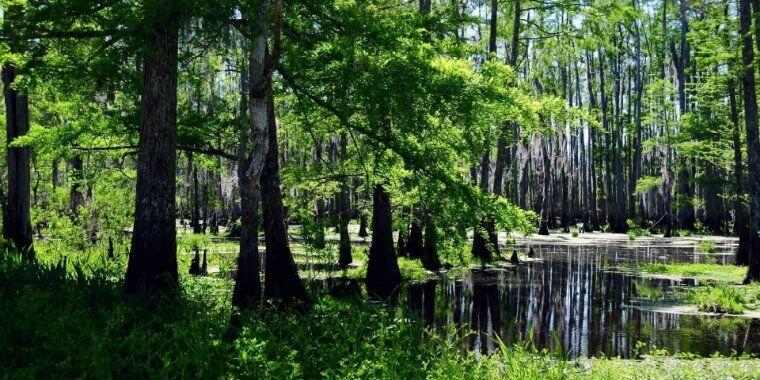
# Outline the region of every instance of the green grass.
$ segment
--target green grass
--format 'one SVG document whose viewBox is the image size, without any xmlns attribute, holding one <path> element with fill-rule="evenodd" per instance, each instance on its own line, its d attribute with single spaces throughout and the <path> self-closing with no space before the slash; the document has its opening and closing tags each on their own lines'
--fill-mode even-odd
<svg viewBox="0 0 760 380">
<path fill-rule="evenodd" d="M 681 263 L 675 264 L 645 263 L 638 265 L 637 269 L 646 274 L 652 274 L 680 278 L 693 278 L 707 284 L 690 290 L 684 294 L 683 300 L 696 306 L 698 310 L 702 311 L 719 313 L 740 314 L 747 310 L 760 310 L 760 282 L 747 285 L 740 285 L 746 276 L 747 268 L 742 266 L 701 263 Z"/>
<path fill-rule="evenodd" d="M 594 379 L 694 379 L 756 379 L 760 369 L 760 363 L 756 360 L 749 360 L 738 358 L 719 358 L 699 359 L 687 357 L 677 357 L 666 355 L 650 355 L 641 360 L 625 360 L 591 359 L 583 363 L 583 377 Z"/>
<path fill-rule="evenodd" d="M 672 264 L 650 263 L 638 264 L 638 270 L 645 273 L 678 277 L 684 277 L 693 278 L 703 281 L 713 281 L 729 283 L 741 283 L 746 276 L 747 268 L 742 266 L 699 263 L 680 263 Z"/>
<path fill-rule="evenodd" d="M 627 233 L 630 240 L 634 240 L 638 237 L 646 236 L 650 236 L 651 234 L 649 230 L 641 227 L 632 220 L 628 219 L 627 221 L 628 229 Z"/>
<path fill-rule="evenodd" d="M 740 289 L 723 285 L 719 285 L 712 287 L 701 287 L 692 291 L 690 295 L 691 301 L 697 305 L 698 310 L 707 312 L 736 314 L 743 314 L 747 303 L 744 292 Z"/>
<path fill-rule="evenodd" d="M 716 246 L 715 242 L 707 240 L 702 240 L 704 241 L 699 241 L 697 245 L 697 249 L 702 252 L 711 254 L 716 252 Z"/>
</svg>

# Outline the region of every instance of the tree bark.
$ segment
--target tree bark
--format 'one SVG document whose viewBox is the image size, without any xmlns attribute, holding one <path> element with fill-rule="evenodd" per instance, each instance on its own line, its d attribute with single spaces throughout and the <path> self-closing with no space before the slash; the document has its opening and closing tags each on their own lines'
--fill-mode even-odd
<svg viewBox="0 0 760 380">
<path fill-rule="evenodd" d="M 543 177 L 541 210 L 540 214 L 539 235 L 549 235 L 549 223 L 548 219 L 550 204 L 549 195 L 551 179 L 551 175 L 550 160 L 547 147 L 542 143 L 542 147 Z"/>
<path fill-rule="evenodd" d="M 381 299 L 387 299 L 392 297 L 401 283 L 401 277 L 393 244 L 391 207 L 389 195 L 381 184 L 375 186 L 373 197 L 372 240 L 370 247 L 369 260 L 366 277 L 367 292 L 372 296 Z"/>
<path fill-rule="evenodd" d="M 680 33 L 681 38 L 680 45 L 680 53 L 676 54 L 674 48 L 672 49 L 674 53 L 674 60 L 678 82 L 679 104 L 679 112 L 681 116 L 688 112 L 688 95 L 686 91 L 685 85 L 688 80 L 686 73 L 686 68 L 689 67 L 689 49 L 687 40 L 688 26 L 686 15 L 686 7 L 685 0 L 679 0 L 679 8 L 681 24 Z M 690 177 L 688 160 L 681 159 L 678 175 L 678 216 L 680 229 L 694 230 L 695 216 L 693 201 L 693 188 L 690 182 Z"/>
<path fill-rule="evenodd" d="M 413 213 L 410 229 L 409 236 L 406 243 L 406 250 L 407 254 L 410 259 L 418 259 L 422 256 L 423 252 L 423 234 L 421 224 L 421 216 L 419 211 L 415 210 Z"/>
<path fill-rule="evenodd" d="M 749 268 L 745 283 L 760 280 L 760 239 L 758 235 L 760 228 L 760 140 L 758 136 L 757 113 L 757 104 L 754 71 L 754 53 L 752 44 L 751 27 L 751 10 L 749 0 L 740 0 L 740 36 L 742 36 L 743 90 L 743 95 L 745 114 L 745 122 L 748 144 L 748 166 L 749 170 L 748 183 L 749 203 L 750 207 L 749 218 Z M 757 20 L 760 9 L 755 8 Z"/>
<path fill-rule="evenodd" d="M 200 220 L 201 219 L 200 204 L 200 193 L 197 166 L 194 165 L 192 152 L 190 152 L 188 156 L 189 158 L 192 174 L 192 219 L 190 224 L 193 229 L 193 233 L 198 234 L 202 233 Z"/>
<path fill-rule="evenodd" d="M 734 172 L 734 200 L 733 204 L 734 212 L 734 220 L 733 233 L 739 237 L 739 246 L 735 260 L 737 265 L 748 265 L 749 261 L 748 241 L 749 237 L 749 230 L 746 215 L 746 206 L 743 201 L 745 190 L 744 170 L 743 165 L 740 126 L 738 109 L 736 99 L 736 90 L 733 78 L 728 78 L 727 88 L 729 95 L 730 111 L 730 115 L 733 125 Z"/>
<path fill-rule="evenodd" d="M 178 282 L 176 250 L 175 203 L 177 86 L 178 23 L 174 22 L 158 22 L 166 17 L 170 20 L 177 19 L 177 7 L 159 9 L 156 4 L 145 12 L 152 26 L 143 58 L 143 89 L 140 118 L 139 153 L 137 168 L 136 203 L 134 222 L 134 230 L 125 282 L 126 292 L 148 294 L 159 292 L 170 292 L 176 289 Z"/>
<path fill-rule="evenodd" d="M 240 125 L 240 144 L 238 150 L 238 189 L 240 193 L 240 249 L 237 261 L 237 270 L 236 279 L 233 291 L 232 304 L 237 308 L 246 309 L 259 304 L 262 293 L 260 274 L 260 261 L 258 245 L 258 233 L 259 229 L 258 208 L 260 197 L 260 189 L 247 173 L 250 126 Z M 248 100 L 249 83 L 248 79 L 250 67 L 244 62 L 249 57 L 244 43 L 243 50 L 243 57 L 241 65 L 241 100 L 240 109 L 241 119 L 245 119 L 249 112 L 250 104 Z"/>
<path fill-rule="evenodd" d="M 6 233 L 5 237 L 21 251 L 28 253 L 30 258 L 34 256 L 34 252 L 32 248 L 32 233 L 30 213 L 30 167 L 31 147 L 9 147 L 16 138 L 26 135 L 29 129 L 29 108 L 27 95 L 13 87 L 17 74 L 17 68 L 10 63 L 5 63 L 2 69 L 2 79 L 4 86 L 4 95 L 6 119 L 6 146 L 8 177 L 8 186 L 6 218 L 3 224 Z"/>
<path fill-rule="evenodd" d="M 344 269 L 353 262 L 352 258 L 351 245 L 348 227 L 350 219 L 350 190 L 347 178 L 342 179 L 338 205 L 339 213 L 339 266 Z M 345 132 L 340 134 L 339 148 L 339 158 L 343 163 L 347 158 L 347 136 Z"/>
<path fill-rule="evenodd" d="M 432 219 L 428 214 L 425 219 L 424 240 L 424 246 L 421 262 L 424 268 L 433 271 L 440 270 L 441 265 L 437 249 L 437 232 L 434 221 Z"/>
<path fill-rule="evenodd" d="M 268 152 L 261 178 L 264 227 L 266 246 L 264 296 L 266 298 L 287 304 L 296 302 L 309 303 L 309 298 L 298 274 L 296 265 L 289 247 L 287 229 L 281 191 L 278 156 L 279 157 L 276 122 L 273 97 L 270 83 L 268 100 Z"/>
</svg>

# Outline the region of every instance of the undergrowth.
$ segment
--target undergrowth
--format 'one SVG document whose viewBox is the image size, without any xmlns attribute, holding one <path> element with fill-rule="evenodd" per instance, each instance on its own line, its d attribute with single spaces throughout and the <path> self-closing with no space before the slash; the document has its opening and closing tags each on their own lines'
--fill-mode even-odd
<svg viewBox="0 0 760 380">
<path fill-rule="evenodd" d="M 54 255 L 50 251 L 38 250 L 40 260 L 32 262 L 22 260 L 18 255 L 0 252 L 0 349 L 0 378 L 277 378 L 484 379 L 636 378 L 640 372 L 652 377 L 668 376 L 672 372 L 661 363 L 672 361 L 671 356 L 645 358 L 642 362 L 616 359 L 566 360 L 559 354 L 537 349 L 530 342 L 507 347 L 504 343 L 492 356 L 462 351 L 462 339 L 469 339 L 466 334 L 428 330 L 420 323 L 400 319 L 397 308 L 374 304 L 357 297 L 338 298 L 314 292 L 314 304 L 304 312 L 284 311 L 268 307 L 241 314 L 235 329 L 230 327 L 232 282 L 224 278 L 181 276 L 181 290 L 177 296 L 149 304 L 123 294 L 122 285 L 126 256 L 120 255 L 111 261 L 101 253 Z M 742 358 L 678 359 L 678 373 L 686 375 L 705 373 L 718 377 L 750 378 L 760 370 L 759 361 Z"/>
</svg>

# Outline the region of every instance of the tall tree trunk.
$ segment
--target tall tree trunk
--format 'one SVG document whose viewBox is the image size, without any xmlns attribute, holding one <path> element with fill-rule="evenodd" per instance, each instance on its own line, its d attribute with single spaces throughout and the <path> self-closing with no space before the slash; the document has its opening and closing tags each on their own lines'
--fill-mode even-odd
<svg viewBox="0 0 760 380">
<path fill-rule="evenodd" d="M 177 92 L 178 12 L 177 7 L 154 4 L 146 7 L 146 17 L 149 21 L 151 29 L 143 59 L 143 74 L 139 142 L 139 155 L 137 165 L 136 204 L 134 219 L 134 232 L 132 237 L 130 254 L 125 281 L 126 290 L 130 293 L 150 293 L 172 291 L 178 286 L 176 247 L 175 202 Z"/>
<path fill-rule="evenodd" d="M 320 195 L 315 202 L 315 221 L 313 241 L 314 248 L 323 249 L 326 247 L 325 234 L 325 222 L 327 205 L 325 199 Z M 320 139 L 316 139 L 313 154 L 313 159 L 317 172 L 321 173 L 323 160 L 323 143 L 321 137 Z"/>
<path fill-rule="evenodd" d="M 635 133 L 633 145 L 634 150 L 632 172 L 630 175 L 628 211 L 631 219 L 642 219 L 643 215 L 636 215 L 636 200 L 635 191 L 637 181 L 641 178 L 642 150 L 642 106 L 643 90 L 641 41 L 639 22 L 635 20 L 634 24 L 635 66 L 635 102 L 634 113 Z M 638 1 L 634 0 L 634 8 Z M 643 198 L 639 196 L 639 204 Z"/>
<path fill-rule="evenodd" d="M 260 188 L 245 171 L 248 166 L 247 155 L 242 155 L 238 169 L 241 210 L 240 250 L 237 262 L 237 271 L 232 300 L 233 305 L 241 309 L 246 309 L 258 304 L 261 299 L 262 287 L 261 289 L 260 268 L 259 243 L 258 239 L 259 225 L 258 208 L 261 195 Z M 242 144 L 243 149 L 247 148 L 247 144 Z M 248 139 L 246 135 L 243 141 Z"/>
<path fill-rule="evenodd" d="M 339 259 L 338 263 L 341 268 L 346 268 L 352 261 L 351 243 L 348 229 L 348 225 L 350 220 L 350 197 L 348 179 L 343 177 L 341 185 L 338 204 L 339 214 Z M 340 134 L 339 148 L 339 158 L 343 163 L 347 158 L 347 136 L 345 132 Z"/>
<path fill-rule="evenodd" d="M 26 135 L 29 129 L 29 108 L 27 95 L 14 88 L 14 82 L 17 76 L 17 69 L 10 61 L 2 67 L 2 79 L 4 87 L 4 94 L 6 118 L 6 146 L 8 174 L 7 216 L 4 220 L 5 237 L 19 249 L 33 257 L 34 253 L 32 249 L 32 233 L 30 213 L 30 167 L 31 147 L 12 147 L 8 146 L 17 138 Z M 6 16 L 11 17 L 11 8 Z"/>
<path fill-rule="evenodd" d="M 745 184 L 742 154 L 742 147 L 738 109 L 736 99 L 736 90 L 733 78 L 728 78 L 727 89 L 729 94 L 730 114 L 733 125 L 734 175 L 734 200 L 733 204 L 734 212 L 734 222 L 733 233 L 739 237 L 739 246 L 735 260 L 737 265 L 748 265 L 749 261 L 749 252 L 748 248 L 749 230 L 746 215 L 746 206 L 743 201 L 745 190 Z"/>
<path fill-rule="evenodd" d="M 550 205 L 551 205 L 549 197 L 551 178 L 551 173 L 550 160 L 546 144 L 541 144 L 542 146 L 543 177 L 542 196 L 542 204 L 540 214 L 540 222 L 538 234 L 541 235 L 549 235 L 549 223 L 548 219 Z"/>
<path fill-rule="evenodd" d="M 258 232 L 259 228 L 258 213 L 258 206 L 260 198 L 260 191 L 247 173 L 248 163 L 248 154 L 250 126 L 241 124 L 239 134 L 238 161 L 237 170 L 239 184 L 238 189 L 240 193 L 240 249 L 237 261 L 238 271 L 233 292 L 232 304 L 237 307 L 243 309 L 256 305 L 260 302 L 262 292 L 260 274 L 260 260 L 258 246 Z M 248 97 L 249 85 L 248 80 L 249 68 L 244 61 L 248 58 L 245 43 L 243 49 L 243 57 L 241 65 L 241 79 L 240 112 L 242 121 L 247 117 L 249 106 Z"/>
<path fill-rule="evenodd" d="M 426 215 L 425 219 L 424 240 L 424 247 L 421 262 L 424 268 L 433 271 L 440 269 L 441 265 L 437 249 L 437 231 L 434 223 L 430 215 Z"/>
<path fill-rule="evenodd" d="M 613 157 L 614 165 L 614 181 L 615 185 L 614 196 L 614 208 L 613 218 L 610 222 L 612 232 L 623 233 L 627 231 L 626 214 L 625 182 L 623 175 L 622 152 L 623 147 L 622 140 L 622 102 L 623 92 L 621 88 L 622 64 L 621 54 L 622 46 L 622 41 L 617 49 L 616 58 L 613 66 L 613 70 L 615 74 L 614 84 L 615 110 L 612 138 Z"/>
<path fill-rule="evenodd" d="M 749 208 L 749 229 L 750 233 L 749 244 L 749 268 L 745 283 L 760 280 L 760 236 L 758 236 L 760 228 L 760 140 L 758 136 L 757 113 L 757 106 L 754 71 L 754 53 L 752 43 L 752 36 L 750 35 L 751 23 L 750 5 L 749 0 L 740 0 L 740 34 L 742 38 L 743 92 L 745 115 L 745 121 L 748 144 L 748 162 L 749 174 L 748 178 Z M 760 17 L 760 9 L 755 8 L 756 20 Z"/>
<path fill-rule="evenodd" d="M 674 48 L 672 49 L 675 63 L 678 82 L 679 104 L 679 111 L 681 116 L 688 112 L 688 96 L 685 86 L 688 79 L 685 69 L 689 67 L 689 49 L 687 40 L 688 26 L 685 0 L 679 0 L 679 8 L 681 23 L 681 30 L 680 53 L 676 54 Z M 691 175 L 689 172 L 689 165 L 688 160 L 682 158 L 680 161 L 678 176 L 678 193 L 679 191 L 678 204 L 679 208 L 678 215 L 680 229 L 694 230 L 695 216 L 693 201 L 693 188 L 690 182 Z"/>
<path fill-rule="evenodd" d="M 369 295 L 382 300 L 394 298 L 402 281 L 394 247 L 392 228 L 392 210 L 390 196 L 381 183 L 377 183 L 374 188 L 373 199 L 372 228 L 372 237 L 365 281 Z M 389 134 L 391 126 L 385 106 L 381 104 L 381 118 L 379 128 L 381 133 Z"/>
<path fill-rule="evenodd" d="M 596 129 L 589 125 L 588 130 L 589 135 L 588 158 L 589 173 L 588 174 L 588 185 L 589 187 L 587 204 L 589 209 L 588 218 L 591 225 L 590 230 L 599 230 L 599 222 L 597 198 L 597 181 L 595 160 L 596 142 Z M 594 74 L 592 56 L 587 51 L 585 59 L 586 65 L 587 84 L 589 97 L 589 105 L 590 109 L 597 109 L 596 93 L 594 90 Z"/>
<path fill-rule="evenodd" d="M 249 76 L 248 95 L 250 120 L 249 139 L 251 146 L 250 151 L 243 153 L 243 161 L 240 168 L 241 203 L 245 197 L 246 205 L 241 205 L 241 247 L 238 259 L 238 271 L 232 300 L 234 307 L 245 308 L 252 306 L 255 301 L 259 299 L 261 294 L 258 251 L 258 226 L 257 222 L 258 194 L 262 193 L 261 178 L 269 148 L 269 120 L 268 83 L 271 77 L 266 68 L 269 5 L 269 1 L 261 1 L 253 16 L 251 31 L 252 38 L 248 66 Z M 242 241 L 244 235 L 247 241 Z"/>
<path fill-rule="evenodd" d="M 7 146 L 17 138 L 26 135 L 29 129 L 29 107 L 27 95 L 14 87 L 17 74 L 17 69 L 12 62 L 8 61 L 3 64 L 1 74 L 2 78 L 5 109 L 6 133 L 6 161 L 8 173 L 8 192 L 3 209 L 3 235 L 30 258 L 34 257 L 30 211 L 30 169 L 31 147 L 13 147 Z M 4 18 L 6 26 L 3 31 L 11 45 L 11 53 L 22 53 L 21 42 L 14 40 L 14 32 L 13 21 L 24 19 L 24 3 L 9 6 L 4 9 Z"/>
<path fill-rule="evenodd" d="M 198 234 L 202 232 L 201 228 L 200 195 L 199 183 L 198 174 L 198 170 L 196 165 L 194 165 L 192 152 L 188 156 L 192 173 L 192 219 L 190 224 L 193 229 L 193 233 Z"/>
<path fill-rule="evenodd" d="M 411 259 L 418 259 L 422 256 L 423 250 L 423 245 L 422 216 L 419 210 L 414 210 L 411 223 L 409 235 L 406 244 L 407 255 Z"/>
<path fill-rule="evenodd" d="M 81 155 L 77 154 L 72 158 L 70 163 L 71 173 L 70 177 L 71 181 L 70 194 L 69 198 L 70 200 L 70 212 L 75 220 L 79 215 L 79 208 L 84 206 L 84 195 L 81 189 L 84 180 L 83 171 L 83 161 Z"/>
<path fill-rule="evenodd" d="M 264 168 L 261 176 L 264 228 L 266 244 L 264 296 L 268 299 L 272 299 L 286 303 L 300 302 L 304 303 L 310 300 L 298 274 L 296 265 L 288 243 L 287 227 L 285 223 L 285 216 L 281 190 L 278 159 L 279 155 L 273 96 L 270 83 L 268 100 L 268 151 Z"/>
</svg>

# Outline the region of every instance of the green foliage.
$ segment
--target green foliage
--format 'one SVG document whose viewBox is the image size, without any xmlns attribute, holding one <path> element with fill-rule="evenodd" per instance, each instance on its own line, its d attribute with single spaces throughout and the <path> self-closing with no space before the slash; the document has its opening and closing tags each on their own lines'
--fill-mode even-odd
<svg viewBox="0 0 760 380">
<path fill-rule="evenodd" d="M 639 179 L 636 184 L 635 191 L 636 194 L 642 194 L 648 192 L 657 188 L 662 184 L 662 178 L 653 176 L 646 176 Z"/>
<path fill-rule="evenodd" d="M 651 234 L 649 230 L 645 228 L 643 228 L 638 225 L 632 220 L 628 219 L 627 221 L 628 229 L 627 233 L 630 240 L 635 240 L 635 238 L 643 236 L 650 236 Z"/>
<path fill-rule="evenodd" d="M 697 247 L 698 250 L 704 253 L 706 253 L 711 254 L 716 252 L 716 245 L 714 241 L 707 240 L 703 240 L 703 241 L 698 242 Z"/>
<path fill-rule="evenodd" d="M 747 268 L 742 266 L 699 263 L 677 263 L 673 264 L 653 263 L 644 263 L 637 266 L 639 270 L 646 273 L 682 277 L 688 277 L 700 280 L 708 280 L 732 283 L 741 283 L 745 277 L 747 272 Z"/>
<path fill-rule="evenodd" d="M 718 313 L 741 314 L 744 310 L 747 303 L 743 291 L 735 288 L 723 285 L 717 285 L 719 286 L 699 288 L 691 292 L 690 299 L 696 304 L 698 309 L 702 311 Z"/>
<path fill-rule="evenodd" d="M 187 233 L 185 234 L 178 234 L 178 238 L 177 242 L 179 251 L 186 250 L 184 251 L 189 252 L 197 248 L 201 250 L 210 246 L 212 242 L 210 235 L 204 234 L 199 234 Z"/>
<path fill-rule="evenodd" d="M 664 294 L 662 290 L 655 287 L 651 287 L 637 282 L 636 281 L 635 286 L 636 295 L 640 297 L 651 299 L 661 299 Z"/>
</svg>

